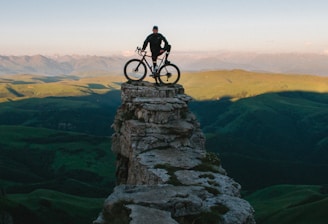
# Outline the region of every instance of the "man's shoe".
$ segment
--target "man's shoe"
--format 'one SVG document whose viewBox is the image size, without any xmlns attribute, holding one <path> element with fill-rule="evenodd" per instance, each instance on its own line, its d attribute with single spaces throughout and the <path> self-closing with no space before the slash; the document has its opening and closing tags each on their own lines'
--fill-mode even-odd
<svg viewBox="0 0 328 224">
<path fill-rule="evenodd" d="M 170 61 L 166 60 L 165 62 L 165 66 L 166 65 L 170 64 Z"/>
</svg>

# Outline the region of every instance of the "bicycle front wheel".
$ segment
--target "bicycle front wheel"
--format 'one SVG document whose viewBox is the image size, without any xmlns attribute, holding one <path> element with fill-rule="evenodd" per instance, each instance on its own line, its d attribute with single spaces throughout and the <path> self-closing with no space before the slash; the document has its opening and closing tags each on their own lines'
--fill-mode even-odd
<svg viewBox="0 0 328 224">
<path fill-rule="evenodd" d="M 162 66 L 159 71 L 159 81 L 163 84 L 167 85 L 171 84 L 175 84 L 179 81 L 180 77 L 180 71 L 178 67 L 176 65 L 172 64 L 169 64 Z"/>
<path fill-rule="evenodd" d="M 139 81 L 143 80 L 146 76 L 147 71 L 146 66 L 140 59 L 131 59 L 125 64 L 124 69 L 124 74 L 127 79 L 131 81 Z"/>
</svg>

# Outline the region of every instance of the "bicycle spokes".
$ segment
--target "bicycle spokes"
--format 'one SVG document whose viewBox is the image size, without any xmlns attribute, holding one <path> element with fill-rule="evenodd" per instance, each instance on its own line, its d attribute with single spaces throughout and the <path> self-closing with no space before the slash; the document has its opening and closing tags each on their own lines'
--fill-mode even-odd
<svg viewBox="0 0 328 224">
<path fill-rule="evenodd" d="M 170 64 L 162 66 L 159 72 L 159 79 L 161 83 L 166 84 L 173 84 L 177 83 L 180 77 L 180 72 L 178 68 L 178 67 L 173 64 Z"/>
<path fill-rule="evenodd" d="M 145 78 L 146 74 L 146 65 L 139 60 L 140 59 L 133 59 L 129 61 L 128 61 L 125 66 L 124 69 L 124 73 L 127 79 L 133 81 L 139 81 Z"/>
</svg>

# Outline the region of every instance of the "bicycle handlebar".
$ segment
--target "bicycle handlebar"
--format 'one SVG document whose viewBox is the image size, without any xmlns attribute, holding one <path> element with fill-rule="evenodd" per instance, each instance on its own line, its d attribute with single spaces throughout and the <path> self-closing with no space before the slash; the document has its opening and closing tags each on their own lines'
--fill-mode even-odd
<svg viewBox="0 0 328 224">
<path fill-rule="evenodd" d="M 142 48 L 138 47 L 137 47 L 135 51 L 136 52 L 141 56 L 143 56 L 147 54 L 147 51 L 142 50 Z"/>
</svg>

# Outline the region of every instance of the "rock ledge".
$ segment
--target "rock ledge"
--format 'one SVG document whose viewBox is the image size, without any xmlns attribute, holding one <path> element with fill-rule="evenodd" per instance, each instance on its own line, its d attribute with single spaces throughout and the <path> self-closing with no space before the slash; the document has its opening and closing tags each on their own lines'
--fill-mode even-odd
<svg viewBox="0 0 328 224">
<path fill-rule="evenodd" d="M 225 171 L 221 166 L 219 158 L 215 154 L 205 152 L 205 137 L 195 116 L 188 110 L 188 103 L 192 98 L 184 94 L 183 86 L 177 85 L 160 87 L 147 82 L 138 82 L 136 83 L 124 83 L 121 88 L 122 92 L 121 97 L 122 103 L 118 110 L 112 127 L 116 131 L 112 138 L 112 150 L 117 154 L 117 165 L 116 176 L 118 185 L 104 203 L 104 209 L 93 223 L 98 224 L 123 223 L 139 224 L 156 223 L 170 224 L 185 223 L 198 223 L 249 224 L 255 223 L 253 215 L 254 211 L 248 202 L 240 198 L 240 185 L 227 175 Z"/>
</svg>

